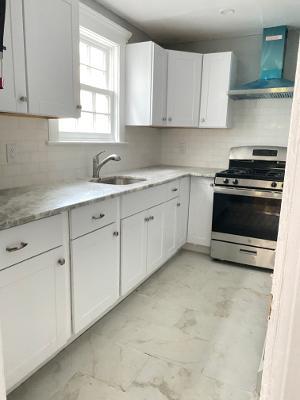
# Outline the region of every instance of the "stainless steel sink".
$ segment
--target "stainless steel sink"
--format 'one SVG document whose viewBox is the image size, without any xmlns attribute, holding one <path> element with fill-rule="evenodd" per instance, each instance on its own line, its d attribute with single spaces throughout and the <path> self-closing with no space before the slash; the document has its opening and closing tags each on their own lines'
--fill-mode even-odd
<svg viewBox="0 0 300 400">
<path fill-rule="evenodd" d="M 146 179 L 130 177 L 131 176 L 112 176 L 110 177 L 98 178 L 94 178 L 89 182 L 97 183 L 113 185 L 128 185 L 137 183 L 141 182 L 146 181 Z"/>
</svg>

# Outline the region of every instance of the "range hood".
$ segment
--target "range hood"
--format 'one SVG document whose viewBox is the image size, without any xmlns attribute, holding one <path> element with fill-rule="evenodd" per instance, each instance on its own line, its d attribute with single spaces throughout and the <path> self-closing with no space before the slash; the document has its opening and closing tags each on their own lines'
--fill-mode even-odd
<svg viewBox="0 0 300 400">
<path fill-rule="evenodd" d="M 243 85 L 235 89 L 229 91 L 229 97 L 235 100 L 248 99 L 288 98 L 293 97 L 294 87 L 294 82 L 284 79 L 283 73 L 286 45 L 288 31 L 287 26 L 277 26 L 279 27 L 265 28 L 263 34 L 263 43 L 260 73 L 260 79 Z"/>
</svg>

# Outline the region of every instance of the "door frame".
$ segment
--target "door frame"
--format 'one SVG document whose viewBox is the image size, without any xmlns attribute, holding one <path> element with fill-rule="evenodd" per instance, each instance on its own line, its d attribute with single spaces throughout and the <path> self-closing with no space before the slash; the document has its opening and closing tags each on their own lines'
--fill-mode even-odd
<svg viewBox="0 0 300 400">
<path fill-rule="evenodd" d="M 298 61 L 291 121 L 285 181 L 278 238 L 272 291 L 273 297 L 272 309 L 267 334 L 261 397 L 261 400 L 294 400 L 299 399 L 300 342 L 299 344 L 300 330 L 300 207 L 300 75 L 300 55 L 298 52 Z"/>
</svg>

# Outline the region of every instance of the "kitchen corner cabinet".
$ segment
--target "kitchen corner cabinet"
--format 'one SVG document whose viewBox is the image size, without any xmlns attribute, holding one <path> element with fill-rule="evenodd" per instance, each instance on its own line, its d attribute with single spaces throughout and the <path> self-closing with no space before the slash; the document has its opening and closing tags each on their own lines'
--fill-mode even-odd
<svg viewBox="0 0 300 400">
<path fill-rule="evenodd" d="M 110 307 L 116 302 L 119 296 L 119 234 L 117 224 L 112 224 L 80 237 L 72 241 L 71 249 L 72 257 L 73 305 L 73 314 L 74 332 L 78 333 L 100 317 Z"/>
<path fill-rule="evenodd" d="M 5 376 L 7 389 L 9 389 L 30 373 L 65 344 L 70 336 L 70 302 L 68 261 L 63 265 L 59 261 L 65 257 L 64 249 L 60 247 L 17 264 L 4 270 L 0 271 L 0 307 L 2 339 L 3 343 Z"/>
<path fill-rule="evenodd" d="M 201 88 L 202 64 L 203 57 L 201 54 L 168 50 L 168 73 L 167 118 L 167 125 L 171 127 L 198 127 L 199 123 L 199 115 Z"/>
<path fill-rule="evenodd" d="M 228 92 L 233 85 L 235 80 L 236 70 L 236 60 L 235 55 L 231 52 L 222 52 L 220 53 L 204 54 L 203 59 L 202 84 L 201 95 L 200 120 L 199 124 L 200 128 L 229 128 L 231 125 L 231 101 L 228 96 Z"/>
<path fill-rule="evenodd" d="M 126 103 L 127 125 L 148 126 L 165 126 L 167 118 L 166 112 L 167 102 L 167 52 L 162 48 L 153 42 L 141 42 L 143 43 L 128 44 L 126 50 L 126 85 L 127 89 L 126 94 L 127 99 Z"/>
<path fill-rule="evenodd" d="M 127 106 L 126 115 L 126 125 L 170 127 L 173 126 L 198 127 L 199 121 L 200 94 L 201 86 L 202 54 L 166 50 L 152 42 L 144 42 L 140 43 L 127 45 L 126 56 L 126 102 Z"/>
<path fill-rule="evenodd" d="M 209 247 L 210 248 L 212 223 L 213 203 L 213 178 L 208 178 L 192 177 L 191 182 L 189 215 L 188 232 L 188 243 Z"/>
<path fill-rule="evenodd" d="M 15 112 L 47 117 L 80 117 L 79 96 L 79 9 L 78 0 L 7 0 L 7 18 L 5 28 L 5 37 L 7 49 L 4 53 L 4 78 L 5 89 L 0 94 L 0 112 Z"/>
</svg>

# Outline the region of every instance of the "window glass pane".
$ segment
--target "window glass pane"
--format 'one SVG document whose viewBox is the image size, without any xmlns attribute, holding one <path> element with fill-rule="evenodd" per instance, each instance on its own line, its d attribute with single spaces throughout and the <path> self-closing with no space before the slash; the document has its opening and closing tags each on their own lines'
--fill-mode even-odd
<svg viewBox="0 0 300 400">
<path fill-rule="evenodd" d="M 110 113 L 110 97 L 106 95 L 96 93 L 96 113 Z"/>
<path fill-rule="evenodd" d="M 101 89 L 107 89 L 107 75 L 106 73 L 86 66 L 82 65 L 80 67 L 80 79 L 81 83 Z"/>
<path fill-rule="evenodd" d="M 81 100 L 81 104 L 83 112 L 84 111 L 88 111 L 93 112 L 93 93 L 85 90 L 81 90 L 80 94 Z"/>
<path fill-rule="evenodd" d="M 96 114 L 95 119 L 95 130 L 100 133 L 110 134 L 111 132 L 111 123 L 110 116 L 100 114 Z"/>
<path fill-rule="evenodd" d="M 68 118 L 66 119 L 60 119 L 59 122 L 59 130 L 63 132 L 75 132 L 76 130 L 77 120 L 73 118 Z"/>
<path fill-rule="evenodd" d="M 80 62 L 84 64 L 89 64 L 88 47 L 86 43 L 80 42 Z"/>
<path fill-rule="evenodd" d="M 94 126 L 93 119 L 93 114 L 91 113 L 82 112 L 81 115 L 81 116 L 78 120 L 78 131 L 81 132 L 93 132 L 94 130 L 93 124 Z"/>
<path fill-rule="evenodd" d="M 103 70 L 105 70 L 107 69 L 106 64 L 106 52 L 100 48 L 92 47 L 90 49 L 90 65 L 95 68 Z"/>
</svg>

